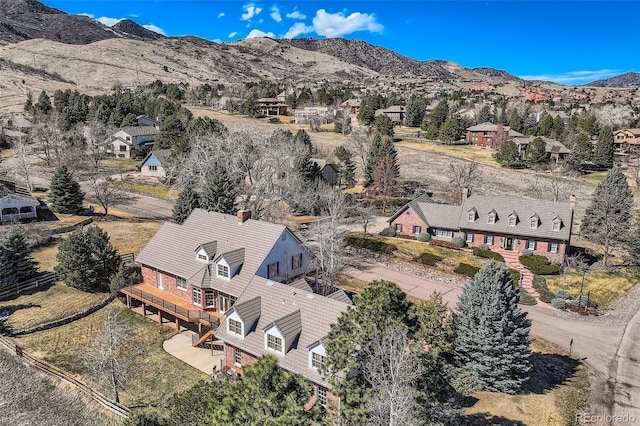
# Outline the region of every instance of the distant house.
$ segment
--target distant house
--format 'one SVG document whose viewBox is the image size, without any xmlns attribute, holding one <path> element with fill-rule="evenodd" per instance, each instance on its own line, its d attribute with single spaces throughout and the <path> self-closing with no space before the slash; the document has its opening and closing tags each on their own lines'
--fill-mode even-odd
<svg viewBox="0 0 640 426">
<path fill-rule="evenodd" d="M 27 189 L 23 188 L 17 187 L 13 181 L 8 179 L 0 178 L 0 223 L 17 220 L 32 219 L 37 218 L 37 208 L 40 204 L 39 200 L 32 196 Z"/>
<path fill-rule="evenodd" d="M 146 126 L 150 127 L 154 127 L 159 130 L 161 122 L 157 120 L 147 116 L 148 115 L 141 115 L 137 117 L 138 126 L 144 127 Z"/>
<path fill-rule="evenodd" d="M 394 125 L 402 125 L 404 121 L 405 117 L 405 107 L 398 105 L 394 105 L 384 109 L 380 109 L 375 111 L 375 116 L 381 115 L 383 114 L 388 116 L 391 120 Z"/>
<path fill-rule="evenodd" d="M 155 137 L 159 130 L 154 127 L 150 126 L 129 126 L 120 129 L 114 134 L 106 147 L 106 152 L 120 158 L 129 158 L 146 153 L 153 144 Z"/>
<path fill-rule="evenodd" d="M 528 146 L 534 139 L 539 138 L 545 141 L 545 150 L 548 155 L 549 160 L 555 163 L 562 163 L 566 157 L 570 152 L 570 150 L 560 142 L 556 140 L 542 136 L 522 136 L 520 137 L 516 137 L 512 139 L 516 144 L 522 159 L 525 159 L 526 155 L 526 150 Z"/>
<path fill-rule="evenodd" d="M 326 183 L 332 186 L 336 185 L 338 181 L 338 171 L 334 164 L 331 163 L 326 160 L 322 159 L 312 159 L 313 162 L 318 166 L 320 170 L 320 174 Z"/>
<path fill-rule="evenodd" d="M 268 116 L 273 115 L 286 115 L 288 106 L 287 104 L 277 98 L 260 98 L 257 100 L 258 104 L 258 114 Z"/>
<path fill-rule="evenodd" d="M 324 121 L 328 121 L 329 111 L 328 107 L 317 106 L 313 107 L 305 107 L 301 109 L 296 109 L 292 111 L 294 118 L 295 116 L 296 123 L 302 123 L 312 117 L 320 117 L 324 123 Z"/>
<path fill-rule="evenodd" d="M 569 252 L 575 202 L 574 196 L 568 203 L 509 197 L 472 196 L 465 189 L 461 206 L 437 204 L 423 200 L 410 202 L 404 206 L 389 219 L 390 227 L 394 228 L 398 234 L 411 235 L 427 232 L 437 239 L 450 240 L 456 236 L 462 237 L 470 247 L 476 247 L 486 244 L 492 250 L 499 252 L 514 252 L 521 253 L 525 250 L 545 256 L 551 260 L 562 261 Z"/>
<path fill-rule="evenodd" d="M 276 98 L 279 102 L 284 103 L 285 103 L 286 97 L 286 91 L 283 91 L 277 95 Z"/>
<path fill-rule="evenodd" d="M 351 114 L 358 114 L 361 103 L 362 102 L 358 99 L 348 99 L 340 104 L 341 109 Z"/>
<path fill-rule="evenodd" d="M 616 151 L 620 153 L 640 152 L 640 128 L 630 128 L 628 129 L 624 129 L 614 132 L 614 142 L 616 146 Z"/>
<path fill-rule="evenodd" d="M 501 124 L 495 124 L 488 122 L 486 122 L 481 124 L 467 128 L 466 140 L 470 144 L 482 147 L 489 147 L 495 149 L 499 149 L 503 142 L 514 137 L 522 137 L 524 135 Z"/>
<path fill-rule="evenodd" d="M 166 171 L 168 167 L 171 151 L 169 148 L 164 150 L 156 150 L 149 152 L 140 165 L 140 176 L 163 178 L 166 178 Z"/>
</svg>

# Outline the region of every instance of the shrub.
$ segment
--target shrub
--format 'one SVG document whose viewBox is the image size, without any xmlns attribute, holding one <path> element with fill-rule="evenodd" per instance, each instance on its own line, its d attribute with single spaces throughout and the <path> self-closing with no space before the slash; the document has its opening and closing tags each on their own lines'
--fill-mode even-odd
<svg viewBox="0 0 640 426">
<path fill-rule="evenodd" d="M 439 256 L 429 253 L 425 252 L 414 258 L 414 260 L 420 263 L 431 266 L 436 266 L 437 263 L 443 259 Z"/>
<path fill-rule="evenodd" d="M 551 264 L 547 258 L 541 255 L 537 255 L 525 256 L 523 255 L 519 257 L 519 261 L 533 273 L 537 275 L 556 275 L 560 273 L 561 269 L 560 265 Z"/>
<path fill-rule="evenodd" d="M 394 237 L 396 236 L 396 232 L 395 229 L 388 227 L 386 228 L 384 228 L 379 234 L 379 235 L 387 237 Z"/>
<path fill-rule="evenodd" d="M 547 285 L 546 280 L 543 276 L 535 275 L 533 282 L 533 286 L 540 295 L 539 297 L 541 301 L 548 303 L 554 298 L 554 294 L 549 290 Z"/>
<path fill-rule="evenodd" d="M 427 242 L 431 239 L 431 235 L 429 233 L 425 232 L 418 234 L 417 240 L 423 242 Z"/>
<path fill-rule="evenodd" d="M 280 119 L 276 117 L 271 117 L 273 118 L 269 118 L 268 121 L 269 123 L 273 123 L 276 124 L 281 123 L 281 120 Z"/>
<path fill-rule="evenodd" d="M 520 304 L 529 306 L 536 305 L 537 303 L 536 299 L 532 296 L 524 289 L 520 287 Z"/>
<path fill-rule="evenodd" d="M 435 246 L 448 248 L 451 249 L 456 250 L 460 250 L 461 247 L 450 241 L 431 239 L 430 244 Z"/>
<path fill-rule="evenodd" d="M 583 308 L 588 306 L 587 305 L 589 300 L 588 301 L 588 296 L 583 294 L 582 296 L 579 296 L 574 299 L 568 300 L 566 300 L 567 307 L 568 306 L 572 306 L 577 307 L 579 306 Z"/>
<path fill-rule="evenodd" d="M 558 309 L 564 309 L 566 308 L 567 300 L 562 298 L 552 298 L 550 302 L 552 306 Z"/>
<path fill-rule="evenodd" d="M 572 298 L 566 290 L 559 290 L 556 294 L 556 298 L 559 299 L 561 299 L 568 300 Z"/>
<path fill-rule="evenodd" d="M 388 254 L 393 252 L 398 249 L 396 245 L 386 243 L 383 241 L 373 239 L 365 237 L 360 237 L 350 236 L 345 239 L 345 243 L 350 246 L 361 248 L 384 253 Z"/>
<path fill-rule="evenodd" d="M 483 244 L 478 247 L 479 248 L 483 250 L 490 250 L 490 245 L 486 244 Z"/>
<path fill-rule="evenodd" d="M 490 259 L 494 259 L 501 262 L 505 262 L 503 256 L 496 252 L 494 252 L 490 250 L 481 248 L 482 247 L 478 247 L 473 249 L 473 254 L 479 257 Z"/>
<path fill-rule="evenodd" d="M 519 285 L 520 281 L 521 274 L 520 273 L 518 270 L 509 268 L 509 271 L 512 277 L 514 283 L 517 287 Z"/>
<path fill-rule="evenodd" d="M 521 252 L 521 256 L 531 256 L 533 255 L 533 251 L 526 249 Z"/>
<path fill-rule="evenodd" d="M 466 246 L 466 241 L 460 236 L 454 236 L 451 242 L 461 248 Z"/>
<path fill-rule="evenodd" d="M 396 237 L 399 238 L 411 240 L 416 240 L 416 236 L 415 235 L 397 234 L 396 233 Z"/>
<path fill-rule="evenodd" d="M 454 270 L 455 273 L 463 275 L 469 277 L 473 278 L 475 275 L 480 269 L 480 268 L 475 266 L 464 263 L 460 263 Z"/>
</svg>

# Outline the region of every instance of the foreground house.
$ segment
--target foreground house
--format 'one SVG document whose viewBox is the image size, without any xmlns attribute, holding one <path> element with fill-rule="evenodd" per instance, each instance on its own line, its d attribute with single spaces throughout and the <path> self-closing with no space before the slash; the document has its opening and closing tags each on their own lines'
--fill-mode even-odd
<svg viewBox="0 0 640 426">
<path fill-rule="evenodd" d="M 163 180 L 166 176 L 166 173 L 169 166 L 169 158 L 171 154 L 171 149 L 165 149 L 163 150 L 156 150 L 149 152 L 140 165 L 140 175 L 147 177 L 155 177 Z"/>
<path fill-rule="evenodd" d="M 504 126 L 501 124 L 495 124 L 488 122 L 467 128 L 466 141 L 470 144 L 482 147 L 489 147 L 495 149 L 499 149 L 503 142 L 514 137 L 522 137 L 524 135 L 512 129 L 508 126 Z"/>
<path fill-rule="evenodd" d="M 153 144 L 155 136 L 158 132 L 158 128 L 151 126 L 129 126 L 120 129 L 115 133 L 107 144 L 106 148 L 106 152 L 119 158 L 131 158 L 136 155 L 139 155 L 146 152 Z"/>
<path fill-rule="evenodd" d="M 136 258 L 142 269 L 143 283 L 122 290 L 130 303 L 135 300 L 142 304 L 144 311 L 148 307 L 157 312 L 161 323 L 163 317 L 175 321 L 177 328 L 181 325 L 201 330 L 203 325 L 214 328 L 241 295 L 251 280 L 256 276 L 275 281 L 289 282 L 304 275 L 309 269 L 310 255 L 299 239 L 285 226 L 251 219 L 251 211 L 238 211 L 237 216 L 195 209 L 182 225 L 166 222 L 149 241 Z"/>
<path fill-rule="evenodd" d="M 390 226 L 399 234 L 412 236 L 427 231 L 433 238 L 449 240 L 456 236 L 462 237 L 471 248 L 486 245 L 492 250 L 522 253 L 525 249 L 553 260 L 561 262 L 569 251 L 575 201 L 574 197 L 567 203 L 536 200 L 514 197 L 498 197 L 470 195 L 466 189 L 463 193 L 463 200 L 461 206 L 439 204 L 422 200 L 410 202 L 404 206 L 389 219 Z"/>
<path fill-rule="evenodd" d="M 17 187 L 12 180 L 4 179 L 0 178 L 0 223 L 18 220 L 33 219 L 37 218 L 37 209 L 40 204 L 39 200 L 32 196 L 28 190 L 24 188 Z"/>
<path fill-rule="evenodd" d="M 262 355 L 271 354 L 276 356 L 281 367 L 288 371 L 299 374 L 311 381 L 314 386 L 314 395 L 306 406 L 310 406 L 317 402 L 324 405 L 332 398 L 327 381 L 320 375 L 319 370 L 327 358 L 323 341 L 329 333 L 330 325 L 336 322 L 341 313 L 347 310 L 351 304 L 336 297 L 341 291 L 334 293 L 328 297 L 256 276 L 246 288 L 234 306 L 226 312 L 225 317 L 216 334 L 218 339 L 224 341 L 224 371 L 242 373 L 242 366 L 254 364 Z"/>
</svg>

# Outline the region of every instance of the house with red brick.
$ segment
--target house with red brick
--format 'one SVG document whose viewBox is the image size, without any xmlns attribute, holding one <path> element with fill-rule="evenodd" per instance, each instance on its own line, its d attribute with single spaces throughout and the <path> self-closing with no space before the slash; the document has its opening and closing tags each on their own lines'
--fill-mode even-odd
<svg viewBox="0 0 640 426">
<path fill-rule="evenodd" d="M 573 195 L 568 203 L 514 197 L 469 195 L 469 191 L 465 189 L 461 206 L 439 204 L 422 199 L 412 201 L 404 206 L 389 219 L 389 224 L 398 234 L 411 235 L 427 232 L 437 239 L 449 240 L 456 236 L 462 237 L 471 248 L 485 245 L 496 252 L 515 252 L 519 254 L 527 250 L 555 261 L 562 261 L 569 252 L 575 200 Z"/>
<path fill-rule="evenodd" d="M 524 135 L 512 129 L 508 126 L 504 126 L 501 124 L 495 124 L 488 122 L 467 128 L 466 141 L 470 144 L 482 147 L 489 147 L 495 149 L 499 149 L 503 142 L 514 137 L 522 137 Z"/>
<path fill-rule="evenodd" d="M 122 289 L 130 305 L 132 301 L 142 304 L 144 313 L 148 310 L 157 314 L 161 323 L 164 318 L 175 322 L 178 329 L 182 326 L 202 330 L 203 326 L 209 327 L 211 332 L 241 295 L 251 280 L 256 276 L 275 281 L 290 282 L 305 275 L 309 270 L 311 255 L 302 243 L 287 227 L 258 220 L 251 219 L 251 211 L 238 210 L 237 216 L 195 209 L 183 224 L 165 222 L 136 257 L 136 262 L 141 265 L 143 280 L 142 284 Z"/>
<path fill-rule="evenodd" d="M 241 373 L 243 366 L 254 364 L 261 356 L 268 354 L 274 355 L 283 369 L 301 375 L 314 384 L 314 395 L 307 404 L 309 408 L 315 403 L 326 405 L 328 400 L 337 400 L 330 394 L 328 380 L 320 374 L 320 369 L 326 359 L 326 350 L 323 342 L 329 332 L 331 324 L 336 323 L 339 316 L 351 306 L 350 300 L 341 289 L 327 296 L 314 293 L 310 288 L 282 284 L 262 277 L 255 277 L 245 289 L 233 307 L 225 313 L 225 317 L 215 336 L 224 343 L 223 369 L 229 373 Z"/>
</svg>

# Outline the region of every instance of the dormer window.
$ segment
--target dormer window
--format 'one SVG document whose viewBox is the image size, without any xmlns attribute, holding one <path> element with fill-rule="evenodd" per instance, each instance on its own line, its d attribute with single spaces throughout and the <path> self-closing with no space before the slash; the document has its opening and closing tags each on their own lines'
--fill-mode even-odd
<svg viewBox="0 0 640 426">
<path fill-rule="evenodd" d="M 493 210 L 488 214 L 488 224 L 495 224 L 497 219 L 497 213 Z"/>
<path fill-rule="evenodd" d="M 206 261 L 208 261 L 208 257 L 204 254 L 202 253 L 198 253 L 198 259 Z"/>
<path fill-rule="evenodd" d="M 217 266 L 217 273 L 218 277 L 229 278 L 229 267 L 225 265 L 219 264 Z"/>
<path fill-rule="evenodd" d="M 242 322 L 229 318 L 228 321 L 228 331 L 235 334 L 242 335 L 243 334 L 242 329 Z"/>
<path fill-rule="evenodd" d="M 468 216 L 467 221 L 470 222 L 474 222 L 476 219 L 476 211 L 477 210 L 473 209 L 468 212 Z"/>
<path fill-rule="evenodd" d="M 274 335 L 270 334 L 267 334 L 266 344 L 267 348 L 277 352 L 282 353 L 283 351 L 283 339 Z"/>
<path fill-rule="evenodd" d="M 311 364 L 312 368 L 320 369 L 324 364 L 326 359 L 326 357 L 325 356 L 315 352 L 312 352 L 311 357 Z"/>
<path fill-rule="evenodd" d="M 535 215 L 530 218 L 530 228 L 533 229 L 537 229 L 539 225 L 539 217 L 536 215 Z"/>
<path fill-rule="evenodd" d="M 555 231 L 559 231 L 561 226 L 561 222 L 559 221 L 557 221 L 552 223 L 552 230 Z"/>
<path fill-rule="evenodd" d="M 516 226 L 518 221 L 518 217 L 516 213 L 514 212 L 513 212 L 509 215 L 508 226 L 513 227 L 515 227 Z"/>
</svg>

